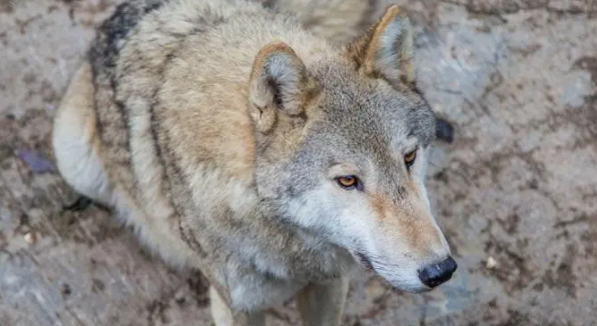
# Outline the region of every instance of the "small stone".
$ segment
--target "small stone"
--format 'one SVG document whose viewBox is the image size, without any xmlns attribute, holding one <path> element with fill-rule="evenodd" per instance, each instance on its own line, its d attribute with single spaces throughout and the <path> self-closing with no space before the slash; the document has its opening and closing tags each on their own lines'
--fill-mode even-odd
<svg viewBox="0 0 597 326">
<path fill-rule="evenodd" d="M 35 243 L 36 239 L 34 233 L 30 232 L 29 232 L 24 235 L 24 239 L 27 243 L 31 244 Z"/>
<path fill-rule="evenodd" d="M 180 305 L 184 305 L 186 301 L 185 293 L 182 291 L 178 291 L 175 295 L 174 299 L 175 299 L 176 304 Z"/>
<path fill-rule="evenodd" d="M 491 256 L 487 259 L 486 264 L 486 268 L 489 269 L 494 269 L 497 265 L 497 261 Z"/>
<path fill-rule="evenodd" d="M 436 134 L 437 138 L 444 141 L 448 143 L 452 143 L 454 139 L 454 128 L 451 123 L 443 119 L 439 118 L 437 119 L 436 130 Z"/>
<path fill-rule="evenodd" d="M 36 173 L 40 173 L 51 172 L 55 170 L 53 164 L 39 153 L 38 152 L 26 149 L 18 151 L 17 155 L 26 165 L 32 172 Z"/>
<path fill-rule="evenodd" d="M 60 289 L 61 294 L 62 292 L 63 297 L 67 297 L 68 296 L 73 292 L 68 284 L 62 284 L 62 285 Z"/>
</svg>

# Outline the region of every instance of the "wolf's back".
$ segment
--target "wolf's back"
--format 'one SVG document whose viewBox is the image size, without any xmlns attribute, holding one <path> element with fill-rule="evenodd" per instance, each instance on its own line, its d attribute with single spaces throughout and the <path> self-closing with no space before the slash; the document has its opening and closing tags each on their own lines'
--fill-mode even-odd
<svg viewBox="0 0 597 326">
<path fill-rule="evenodd" d="M 369 27 L 373 19 L 373 14 L 379 6 L 379 4 L 385 0 L 250 0 L 260 2 L 265 6 L 275 10 L 289 14 L 300 20 L 306 28 L 316 35 L 325 38 L 332 43 L 341 44 L 346 44 L 360 35 L 365 29 Z"/>
</svg>

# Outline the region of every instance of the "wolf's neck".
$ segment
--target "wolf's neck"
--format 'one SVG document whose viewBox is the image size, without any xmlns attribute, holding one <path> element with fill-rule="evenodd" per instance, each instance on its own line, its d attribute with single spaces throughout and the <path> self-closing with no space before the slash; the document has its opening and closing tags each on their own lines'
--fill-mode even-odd
<svg viewBox="0 0 597 326">
<path fill-rule="evenodd" d="M 256 266 L 260 266 L 266 270 L 271 268 L 268 272 L 281 278 L 320 280 L 333 278 L 348 274 L 355 269 L 356 264 L 351 255 L 344 249 L 328 241 L 328 236 L 316 231 L 303 228 L 287 219 L 276 214 L 270 210 L 264 207 L 257 207 L 247 222 L 257 234 L 245 238 L 244 244 L 245 248 L 253 248 L 245 251 L 248 255 L 243 255 L 242 259 Z"/>
</svg>

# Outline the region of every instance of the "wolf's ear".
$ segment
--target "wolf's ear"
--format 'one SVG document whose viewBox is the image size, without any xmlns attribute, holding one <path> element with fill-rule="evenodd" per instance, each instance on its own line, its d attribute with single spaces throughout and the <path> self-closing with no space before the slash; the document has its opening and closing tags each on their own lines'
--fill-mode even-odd
<svg viewBox="0 0 597 326">
<path fill-rule="evenodd" d="M 412 27 L 408 18 L 404 13 L 402 13 L 397 5 L 391 5 L 385 12 L 383 16 L 369 32 L 348 46 L 346 50 L 347 55 L 357 63 L 358 68 L 370 76 L 384 78 L 396 86 L 400 81 L 410 87 L 414 86 L 415 78 L 412 57 L 413 38 L 412 37 Z"/>
<path fill-rule="evenodd" d="M 284 114 L 289 117 L 299 117 L 304 116 L 305 105 L 316 95 L 318 88 L 315 81 L 311 76 L 304 64 L 292 49 L 286 43 L 276 42 L 263 47 L 255 58 L 250 79 L 249 90 L 249 108 L 250 114 L 254 121 L 257 130 L 263 133 L 269 132 L 275 125 L 280 118 L 279 113 Z"/>
</svg>

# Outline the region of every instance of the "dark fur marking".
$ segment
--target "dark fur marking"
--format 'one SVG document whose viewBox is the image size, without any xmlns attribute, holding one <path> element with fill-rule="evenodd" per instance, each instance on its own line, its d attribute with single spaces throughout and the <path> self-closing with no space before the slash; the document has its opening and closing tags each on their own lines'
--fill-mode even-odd
<svg viewBox="0 0 597 326">
<path fill-rule="evenodd" d="M 267 79 L 267 83 L 270 88 L 272 89 L 274 98 L 274 103 L 278 109 L 282 110 L 283 111 L 284 110 L 283 105 L 283 100 L 281 92 L 280 86 L 276 81 L 274 78 L 271 77 Z"/>
<path fill-rule="evenodd" d="M 263 7 L 269 9 L 271 9 L 275 7 L 278 2 L 277 0 L 266 0 L 262 2 Z"/>
<path fill-rule="evenodd" d="M 117 58 L 118 58 L 121 46 L 118 46 L 120 42 L 125 40 L 129 34 L 147 14 L 161 7 L 163 4 L 168 2 L 168 0 L 147 0 L 140 3 L 137 1 L 131 1 L 123 3 L 117 7 L 113 15 L 100 26 L 99 31 L 106 39 L 103 43 L 104 47 L 102 53 L 104 60 L 104 64 L 110 67 L 115 67 Z"/>
<path fill-rule="evenodd" d="M 182 173 L 175 157 L 169 165 L 172 170 L 172 174 L 168 172 L 167 163 L 164 157 L 164 153 L 172 153 L 169 147 L 169 140 L 167 135 L 161 135 L 156 131 L 159 127 L 159 121 L 156 115 L 155 108 L 160 105 L 159 94 L 161 87 L 157 86 L 152 95 L 152 103 L 149 108 L 150 119 L 151 121 L 150 129 L 154 145 L 155 152 L 162 168 L 162 172 L 164 176 L 164 181 L 168 186 L 170 191 L 161 190 L 167 194 L 170 203 L 174 210 L 177 220 L 182 240 L 187 244 L 187 246 L 204 257 L 208 256 L 192 232 L 186 232 L 182 225 L 183 209 L 174 199 L 172 195 L 173 183 L 174 178 L 178 179 L 181 183 L 185 179 L 181 177 Z M 165 78 L 165 68 L 177 53 L 173 52 L 167 56 L 158 72 L 160 85 L 162 85 Z M 205 32 L 205 28 L 196 27 L 188 34 L 181 37 L 185 38 L 195 34 Z M 211 25 L 216 25 L 226 21 L 221 17 L 216 17 Z M 201 19 L 202 24 L 208 24 L 203 17 Z"/>
<path fill-rule="evenodd" d="M 124 150 L 124 159 L 112 160 L 114 164 L 125 168 L 136 183 L 136 179 L 131 164 L 131 123 L 127 108 L 123 102 L 117 98 L 119 86 L 117 78 L 117 65 L 122 47 L 126 44 L 127 39 L 138 24 L 147 14 L 161 7 L 167 0 L 131 0 L 118 6 L 112 15 L 101 24 L 97 31 L 97 35 L 93 45 L 87 54 L 92 67 L 93 81 L 97 91 L 107 85 L 97 83 L 108 83 L 112 91 L 112 102 L 120 116 L 119 122 L 115 123 L 109 120 L 103 120 L 100 111 L 107 108 L 99 108 L 97 100 L 95 113 L 98 131 L 102 140 L 108 148 L 112 148 L 120 154 Z M 125 140 L 115 142 L 109 134 L 104 131 L 104 123 L 112 125 L 117 128 L 125 128 Z"/>
<path fill-rule="evenodd" d="M 156 155 L 160 163 L 162 170 L 163 178 L 165 185 L 170 189 L 162 189 L 163 193 L 167 196 L 171 206 L 173 207 L 175 216 L 174 216 L 177 220 L 179 231 L 182 239 L 188 247 L 194 250 L 199 250 L 199 252 L 204 252 L 201 247 L 192 242 L 190 238 L 186 233 L 182 225 L 182 210 L 172 197 L 172 180 L 173 178 L 168 171 L 164 157 L 163 150 L 168 150 L 168 148 L 162 148 L 162 146 L 169 147 L 165 144 L 169 143 L 167 134 L 160 137 L 157 131 L 157 128 L 159 124 L 154 108 L 160 104 L 159 96 L 160 87 L 157 87 L 154 91 L 152 98 L 153 100 L 149 110 L 151 124 L 150 125 L 150 129 Z M 175 161 L 169 166 L 174 170 L 173 173 L 178 178 L 180 178 L 180 170 Z M 164 67 L 171 59 L 173 54 L 170 54 L 164 63 Z M 163 68 L 160 72 L 161 79 L 163 79 Z"/>
<path fill-rule="evenodd" d="M 103 143 L 103 124 L 101 120 L 99 115 L 99 111 L 97 108 L 97 101 L 95 100 L 98 92 L 98 89 L 97 84 L 95 78 L 98 74 L 98 72 L 95 65 L 91 64 L 92 83 L 94 87 L 94 95 L 93 93 L 94 99 L 93 103 L 94 109 L 94 114 L 96 122 L 96 125 L 97 131 Z M 87 55 L 91 63 L 91 50 Z"/>
<path fill-rule="evenodd" d="M 172 197 L 173 179 L 178 179 L 179 182 L 183 181 L 182 174 L 175 158 L 173 158 L 169 165 L 173 171 L 169 174 L 167 167 L 167 163 L 164 157 L 164 153 L 170 150 L 168 145 L 169 140 L 167 135 L 160 135 L 157 131 L 157 127 L 159 123 L 154 109 L 161 103 L 158 96 L 161 88 L 157 87 L 154 91 L 152 104 L 149 110 L 151 122 L 150 129 L 154 143 L 155 152 L 162 168 L 162 172 L 164 177 L 164 181 L 169 189 L 162 189 L 168 198 L 170 203 L 174 210 L 175 218 L 177 219 L 179 231 L 182 239 L 189 248 L 205 257 L 207 256 L 205 251 L 194 236 L 191 232 L 186 232 L 182 224 L 183 212 L 184 209 L 180 207 L 179 203 Z M 170 61 L 173 56 L 169 54 L 164 66 Z M 161 79 L 163 79 L 163 68 L 160 72 Z"/>
</svg>

